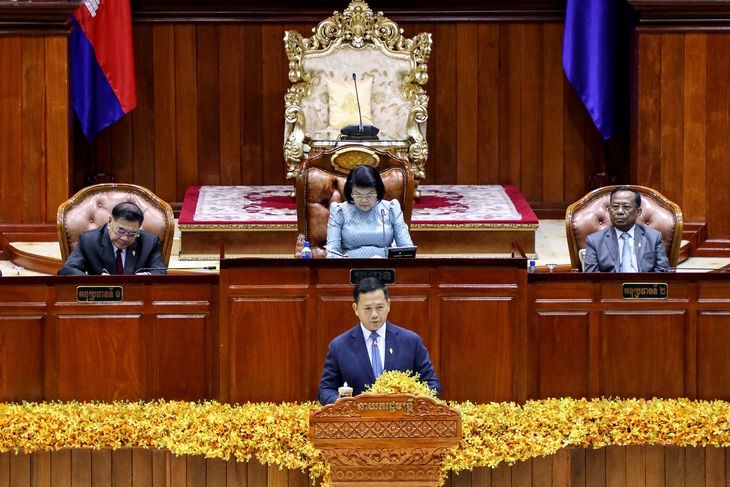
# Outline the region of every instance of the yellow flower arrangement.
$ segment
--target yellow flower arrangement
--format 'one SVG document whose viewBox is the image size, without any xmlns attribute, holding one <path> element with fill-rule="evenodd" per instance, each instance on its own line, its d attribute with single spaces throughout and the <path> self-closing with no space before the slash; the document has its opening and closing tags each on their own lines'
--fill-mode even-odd
<svg viewBox="0 0 730 487">
<path fill-rule="evenodd" d="M 233 406 L 212 401 L 198 403 L 160 400 L 149 402 L 80 403 L 68 402 L 0 404 L 0 451 L 30 452 L 66 448 L 164 448 L 177 455 L 203 455 L 207 457 L 245 461 L 254 456 L 263 463 L 291 469 L 306 469 L 312 477 L 322 477 L 326 483 L 329 470 L 322 456 L 307 439 L 309 411 L 320 406 L 316 403 L 259 403 Z M 511 463 L 540 455 L 550 455 L 567 446 L 601 447 L 612 445 L 730 446 L 730 404 L 724 401 L 693 401 L 686 399 L 564 399 L 529 400 L 524 404 L 507 403 L 473 404 L 469 402 L 450 404 L 461 412 L 463 439 L 443 464 L 444 472 L 468 470 L 480 466 L 496 467 L 501 462 Z M 387 371 L 368 391 L 374 393 L 413 393 L 430 396 L 428 386 L 408 374 Z"/>
</svg>

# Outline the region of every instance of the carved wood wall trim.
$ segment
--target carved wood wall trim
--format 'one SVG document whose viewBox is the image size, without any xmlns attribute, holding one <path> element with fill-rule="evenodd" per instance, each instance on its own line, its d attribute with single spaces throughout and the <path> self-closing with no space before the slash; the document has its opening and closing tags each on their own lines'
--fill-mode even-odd
<svg viewBox="0 0 730 487">
<path fill-rule="evenodd" d="M 70 31 L 69 17 L 78 6 L 78 2 L 60 1 L 42 1 L 38 2 L 22 1 L 0 1 L 0 35 L 68 35 Z"/>
<path fill-rule="evenodd" d="M 699 31 L 706 32 L 730 30 L 730 1 L 726 0 L 628 0 L 629 4 L 634 8 L 638 15 L 638 32 L 647 31 L 651 32 L 662 31 Z"/>
<path fill-rule="evenodd" d="M 133 12 L 133 22 L 142 23 L 177 23 L 181 22 L 210 23 L 258 24 L 265 23 L 315 23 L 332 14 L 331 10 L 281 11 L 274 9 L 267 10 L 229 9 L 198 9 L 190 10 L 147 9 Z M 442 10 L 438 9 L 411 11 L 387 9 L 388 18 L 398 23 L 405 22 L 419 22 L 438 23 L 461 22 L 469 23 L 474 22 L 562 22 L 564 18 L 564 10 L 475 10 L 471 9 L 457 10 Z"/>
<path fill-rule="evenodd" d="M 133 22 L 197 22 L 232 23 L 316 23 L 332 15 L 333 11 L 344 9 L 349 2 L 337 0 L 319 3 L 315 9 L 306 4 L 282 0 L 270 2 L 265 6 L 253 0 L 232 1 L 224 0 L 208 3 L 198 0 L 185 4 L 171 0 L 132 1 Z M 510 2 L 505 0 L 482 2 L 466 0 L 446 5 L 436 0 L 415 1 L 401 0 L 388 3 L 382 2 L 369 2 L 373 12 L 383 11 L 394 22 L 482 22 L 486 21 L 503 22 L 550 22 L 563 21 L 566 2 L 556 0 L 534 1 L 519 0 Z"/>
</svg>

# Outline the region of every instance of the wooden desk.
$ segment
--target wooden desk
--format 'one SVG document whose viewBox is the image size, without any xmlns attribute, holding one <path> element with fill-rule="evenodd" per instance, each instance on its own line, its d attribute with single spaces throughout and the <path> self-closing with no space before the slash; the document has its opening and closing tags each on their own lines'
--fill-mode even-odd
<svg viewBox="0 0 730 487">
<path fill-rule="evenodd" d="M 0 279 L 0 401 L 82 400 L 149 399 L 160 398 L 193 400 L 218 397 L 218 275 L 169 276 L 87 276 L 81 277 L 49 276 Z M 123 285 L 123 303 L 78 303 L 75 292 L 79 285 Z"/>
<path fill-rule="evenodd" d="M 631 282 L 666 282 L 669 288 L 667 300 L 623 300 L 619 275 L 552 274 L 526 275 L 524 259 L 416 259 L 396 260 L 224 259 L 220 276 L 212 275 L 63 277 L 59 276 L 0 278 L 0 401 L 151 399 L 216 399 L 228 402 L 315 400 L 328 342 L 356 324 L 348 275 L 351 268 L 389 267 L 396 270 L 396 284 L 389 286 L 393 303 L 389 320 L 417 332 L 424 340 L 442 384 L 444 399 L 475 402 L 514 401 L 548 397 L 681 397 L 730 400 L 730 324 L 730 276 L 723 274 L 648 274 L 632 276 Z M 123 285 L 124 303 L 77 303 L 77 285 Z"/>
<path fill-rule="evenodd" d="M 730 362 L 730 278 L 727 274 L 685 273 L 642 274 L 624 280 L 613 274 L 573 274 L 531 274 L 528 279 L 529 365 L 528 396 L 540 398 L 569 396 L 574 397 L 618 396 L 623 397 L 687 397 L 693 399 L 717 399 L 730 400 Z M 668 299 L 646 300 L 622 299 L 623 281 L 668 283 Z"/>
<path fill-rule="evenodd" d="M 526 353 L 525 301 L 526 297 L 526 261 L 522 259 L 337 259 L 333 260 L 269 259 L 229 259 L 221 262 L 220 286 L 221 294 L 221 397 L 226 402 L 315 400 L 329 341 L 357 324 L 358 320 L 352 309 L 353 301 L 350 268 L 394 268 L 397 283 L 389 286 L 392 303 L 389 320 L 419 334 L 423 339 L 443 388 L 442 397 L 463 401 L 468 399 L 477 402 L 510 400 L 516 397 L 524 399 Z"/>
</svg>

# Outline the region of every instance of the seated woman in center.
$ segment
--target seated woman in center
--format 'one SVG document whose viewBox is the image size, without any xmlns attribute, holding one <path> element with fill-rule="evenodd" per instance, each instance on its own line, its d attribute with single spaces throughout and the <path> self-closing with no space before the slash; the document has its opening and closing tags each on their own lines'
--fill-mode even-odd
<svg viewBox="0 0 730 487">
<path fill-rule="evenodd" d="M 385 188 L 379 173 L 373 166 L 359 165 L 352 169 L 347 178 L 344 190 L 345 202 L 331 204 L 328 224 L 327 247 L 337 253 L 345 254 L 352 258 L 387 257 L 387 247 L 391 246 L 394 240 L 397 246 L 413 246 L 399 200 L 383 200 Z"/>
</svg>

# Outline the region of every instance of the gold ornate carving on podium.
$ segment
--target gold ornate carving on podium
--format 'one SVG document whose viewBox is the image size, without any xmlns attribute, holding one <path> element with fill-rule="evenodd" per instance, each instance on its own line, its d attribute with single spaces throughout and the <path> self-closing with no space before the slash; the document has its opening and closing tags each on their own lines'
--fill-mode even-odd
<svg viewBox="0 0 730 487">
<path fill-rule="evenodd" d="M 332 486 L 346 486 L 365 485 L 372 486 L 396 485 L 441 486 L 441 464 L 450 451 L 461 439 L 461 420 L 459 411 L 429 397 L 406 394 L 363 394 L 359 396 L 339 399 L 336 403 L 310 412 L 309 440 L 322 452 L 330 466 Z"/>
</svg>

